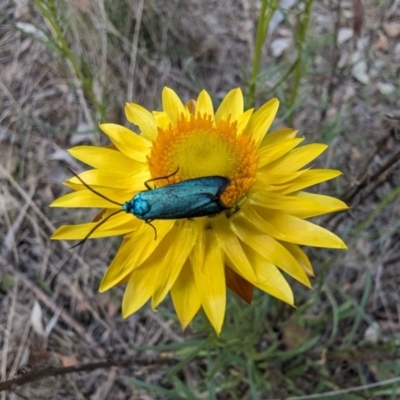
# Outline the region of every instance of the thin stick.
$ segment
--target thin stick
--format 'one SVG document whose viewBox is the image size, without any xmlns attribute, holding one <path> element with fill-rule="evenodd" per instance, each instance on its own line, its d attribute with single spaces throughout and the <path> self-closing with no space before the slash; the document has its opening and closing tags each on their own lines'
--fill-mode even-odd
<svg viewBox="0 0 400 400">
<path fill-rule="evenodd" d="M 46 367 L 29 372 L 15 378 L 6 381 L 0 382 L 0 392 L 8 390 L 13 390 L 16 386 L 25 384 L 53 376 L 57 376 L 80 372 L 89 372 L 98 369 L 116 367 L 127 367 L 133 365 L 142 365 L 146 366 L 151 365 L 172 365 L 176 364 L 178 360 L 174 358 L 158 358 L 153 360 L 143 359 L 126 358 L 124 359 L 119 359 L 115 360 L 111 359 L 95 362 L 81 364 L 65 367 Z"/>
</svg>

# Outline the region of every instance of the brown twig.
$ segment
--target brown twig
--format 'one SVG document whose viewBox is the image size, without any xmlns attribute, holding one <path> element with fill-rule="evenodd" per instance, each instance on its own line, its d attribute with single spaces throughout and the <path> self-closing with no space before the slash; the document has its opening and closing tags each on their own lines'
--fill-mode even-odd
<svg viewBox="0 0 400 400">
<path fill-rule="evenodd" d="M 364 20 L 363 13 L 363 8 L 362 1 L 360 0 L 354 0 L 352 1 L 353 11 L 353 27 L 354 33 L 358 36 L 360 36 Z"/>
<path fill-rule="evenodd" d="M 399 161 L 400 161 L 400 151 L 399 151 L 384 165 L 379 169 L 376 174 L 374 174 L 371 178 L 372 181 L 377 180 L 375 184 L 360 198 L 360 202 L 362 202 L 366 200 L 366 199 L 385 181 L 381 179 L 377 179 L 378 178 L 385 172 L 394 164 Z"/>
<path fill-rule="evenodd" d="M 370 178 L 362 185 L 358 185 L 357 188 L 358 189 L 356 193 L 352 194 L 351 199 L 354 199 L 355 195 L 361 191 L 361 190 L 369 187 L 369 190 L 362 194 L 356 203 L 350 204 L 353 207 L 359 204 L 364 202 L 369 196 L 373 194 L 376 190 L 384 181 L 383 179 L 379 179 L 382 173 L 386 171 L 398 161 L 400 161 L 400 152 L 397 152 L 390 160 L 381 167 L 379 175 L 375 174 L 373 176 L 374 177 L 372 180 L 372 176 L 368 176 Z M 350 210 L 346 210 L 339 213 L 329 215 L 325 220 L 325 224 L 329 223 L 333 218 L 337 216 L 333 225 L 331 228 L 334 232 L 348 214 Z M 349 199 L 344 201 L 349 204 Z"/>
<path fill-rule="evenodd" d="M 156 359 L 135 359 L 131 358 L 119 359 L 110 359 L 94 362 L 86 363 L 65 367 L 53 367 L 55 366 L 41 368 L 34 371 L 30 371 L 23 374 L 12 379 L 0 382 L 0 392 L 8 390 L 12 390 L 17 386 L 33 382 L 45 378 L 79 372 L 88 372 L 103 368 L 122 367 L 126 367 L 134 365 L 146 366 L 153 365 L 174 365 L 179 361 L 175 358 L 171 357 L 159 357 Z"/>
<path fill-rule="evenodd" d="M 386 116 L 383 122 L 384 127 L 387 132 L 380 139 L 377 143 L 373 151 L 368 158 L 363 170 L 355 181 L 357 185 L 351 186 L 339 197 L 348 204 L 354 206 L 352 203 L 357 195 L 363 190 L 369 188 L 359 199 L 358 203 L 362 202 L 373 193 L 383 182 L 381 178 L 382 175 L 396 164 L 400 159 L 400 151 L 398 151 L 383 165 L 373 174 L 367 172 L 371 163 L 377 154 L 381 152 L 390 137 L 394 137 L 396 139 L 396 132 L 392 125 L 388 126 L 385 126 L 385 121 L 390 117 Z M 338 216 L 335 221 L 335 226 L 331 229 L 335 229 L 343 220 L 349 211 L 345 211 L 343 212 L 329 215 L 323 223 L 328 224 L 334 218 Z"/>
<path fill-rule="evenodd" d="M 359 192 L 377 179 L 387 170 L 395 163 L 400 160 L 400 151 L 393 155 L 378 171 L 373 174 L 364 173 L 361 178 L 357 179 L 357 186 L 352 188 L 342 196 L 344 201 L 349 202 L 354 199 L 354 198 Z M 389 135 L 385 136 L 385 140 L 382 140 L 376 148 L 366 164 L 366 169 L 368 168 L 372 160 L 379 152 L 382 148 L 384 143 Z"/>
</svg>

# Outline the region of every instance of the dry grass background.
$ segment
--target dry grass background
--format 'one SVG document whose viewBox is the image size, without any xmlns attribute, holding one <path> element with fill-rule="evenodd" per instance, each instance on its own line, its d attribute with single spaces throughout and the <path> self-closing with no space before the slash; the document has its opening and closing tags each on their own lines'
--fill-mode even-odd
<svg viewBox="0 0 400 400">
<path fill-rule="evenodd" d="M 226 399 L 305 398 L 313 393 L 332 392 L 330 398 L 358 399 L 363 398 L 398 399 L 400 383 L 378 384 L 399 376 L 400 304 L 400 203 L 399 199 L 400 117 L 399 109 L 400 53 L 400 1 L 364 0 L 362 14 L 356 10 L 357 1 L 319 1 L 314 4 L 308 35 L 304 45 L 303 76 L 295 104 L 290 103 L 292 75 L 282 75 L 295 59 L 295 26 L 303 2 L 296 2 L 270 34 L 265 45 L 256 98 L 260 102 L 277 95 L 282 103 L 276 126 L 291 124 L 310 140 L 331 144 L 318 165 L 341 169 L 345 176 L 317 190 L 344 198 L 353 206 L 350 212 L 319 221 L 343 237 L 350 248 L 347 252 L 314 250 L 309 253 L 317 272 L 313 292 L 294 285 L 298 308 L 292 309 L 260 294 L 250 308 L 230 297 L 225 328 L 221 338 L 214 337 L 202 315 L 183 333 L 167 300 L 156 314 L 147 309 L 125 320 L 120 317 L 121 287 L 104 294 L 97 294 L 99 281 L 117 247 L 114 240 L 89 241 L 82 253 L 68 250 L 70 245 L 48 241 L 54 225 L 87 220 L 85 213 L 51 209 L 47 205 L 64 191 L 61 185 L 68 173 L 64 167 L 81 168 L 64 150 L 76 144 L 97 144 L 103 140 L 97 129 L 98 120 L 125 124 L 122 107 L 127 99 L 154 109 L 159 107 L 162 86 L 173 87 L 185 101 L 205 87 L 217 103 L 232 86 L 246 88 L 254 53 L 255 30 L 260 6 L 256 0 L 146 1 L 60 0 L 54 3 L 65 40 L 79 67 L 80 74 L 56 47 L 54 28 L 36 7 L 47 1 L 0 0 L 0 382 L 48 366 L 68 366 L 110 358 L 135 360 L 131 365 L 43 379 L 0 394 L 3 399 L 88 399 L 213 398 Z"/>
</svg>

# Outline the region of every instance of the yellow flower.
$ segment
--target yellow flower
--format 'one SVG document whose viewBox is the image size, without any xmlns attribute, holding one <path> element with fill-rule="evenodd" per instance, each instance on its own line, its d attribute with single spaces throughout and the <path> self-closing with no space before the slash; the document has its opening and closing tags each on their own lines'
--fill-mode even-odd
<svg viewBox="0 0 400 400">
<path fill-rule="evenodd" d="M 203 90 L 196 100 L 184 105 L 173 90 L 165 87 L 162 94 L 163 112 L 151 112 L 136 104 L 127 104 L 125 110 L 128 120 L 140 128 L 140 134 L 115 124 L 101 124 L 100 127 L 113 143 L 107 147 L 80 146 L 69 150 L 74 157 L 94 168 L 80 174 L 81 181 L 75 176 L 64 183 L 75 191 L 54 201 L 52 207 L 83 207 L 104 209 L 93 222 L 80 225 L 62 226 L 53 234 L 52 239 L 63 240 L 83 239 L 97 226 L 89 238 L 123 235 L 123 242 L 100 284 L 101 293 L 121 283 L 127 283 L 122 306 L 123 317 L 136 312 L 150 299 L 152 308 L 158 307 L 169 291 L 183 329 L 189 324 L 201 306 L 217 332 L 221 331 L 225 313 L 227 287 L 247 302 L 251 303 L 254 286 L 293 306 L 293 293 L 282 271 L 310 288 L 309 276 L 313 275 L 311 263 L 299 245 L 333 248 L 347 248 L 342 240 L 329 231 L 306 220 L 311 217 L 348 208 L 345 203 L 335 198 L 303 191 L 307 187 L 332 179 L 340 175 L 339 171 L 324 169 L 313 169 L 306 167 L 328 147 L 323 144 L 310 144 L 298 147 L 304 138 L 296 138 L 296 131 L 287 128 L 266 134 L 278 110 L 278 99 L 272 99 L 257 110 L 243 110 L 243 97 L 240 89 L 230 90 L 215 113 L 209 94 Z M 159 187 L 197 178 L 219 176 L 229 178 L 229 183 L 217 199 L 222 206 L 219 214 L 187 219 L 158 219 L 150 222 L 156 230 L 157 236 L 151 226 L 131 213 L 121 212 L 99 225 L 103 221 L 139 192 L 147 190 L 144 183 L 153 178 L 152 185 Z M 113 203 L 91 191 L 83 185 L 82 181 L 101 194 L 118 204 Z"/>
</svg>

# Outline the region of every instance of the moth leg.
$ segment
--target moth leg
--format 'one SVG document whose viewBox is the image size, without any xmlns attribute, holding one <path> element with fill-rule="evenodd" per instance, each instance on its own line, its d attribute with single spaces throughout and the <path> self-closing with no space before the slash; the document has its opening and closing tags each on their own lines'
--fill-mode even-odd
<svg viewBox="0 0 400 400">
<path fill-rule="evenodd" d="M 155 240 L 157 240 L 157 231 L 154 225 L 151 222 L 154 220 L 146 220 L 145 223 L 151 226 L 153 229 L 155 233 L 154 241 Z"/>
<path fill-rule="evenodd" d="M 151 182 L 164 179 L 167 179 L 173 176 L 178 173 L 179 169 L 179 166 L 176 171 L 169 175 L 164 176 L 150 179 L 145 182 L 144 183 L 146 187 L 148 190 L 152 190 L 148 183 Z"/>
</svg>

